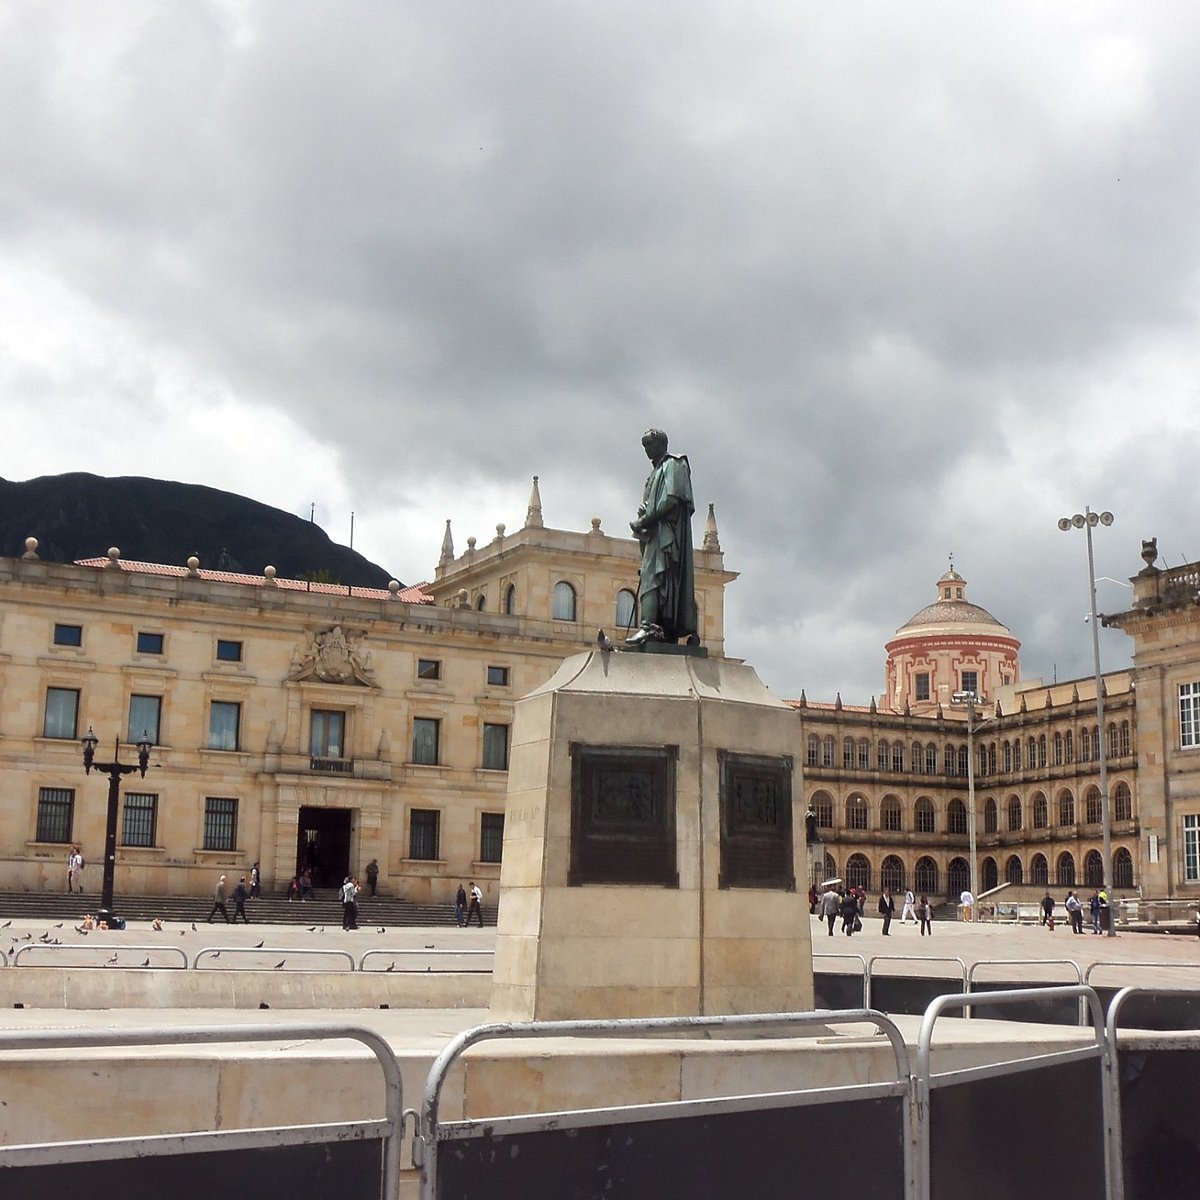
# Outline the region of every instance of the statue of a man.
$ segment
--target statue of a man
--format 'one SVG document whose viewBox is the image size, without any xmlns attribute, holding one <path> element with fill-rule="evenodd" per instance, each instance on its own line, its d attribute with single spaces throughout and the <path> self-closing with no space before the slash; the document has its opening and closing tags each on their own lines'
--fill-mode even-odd
<svg viewBox="0 0 1200 1200">
<path fill-rule="evenodd" d="M 635 646 L 651 640 L 675 643 L 680 639 L 697 635 L 691 519 L 694 507 L 688 458 L 667 453 L 668 437 L 662 430 L 649 429 L 641 440 L 653 468 L 645 484 L 643 500 L 636 519 L 630 526 L 642 548 L 638 601 L 640 627 L 626 642 Z"/>
</svg>

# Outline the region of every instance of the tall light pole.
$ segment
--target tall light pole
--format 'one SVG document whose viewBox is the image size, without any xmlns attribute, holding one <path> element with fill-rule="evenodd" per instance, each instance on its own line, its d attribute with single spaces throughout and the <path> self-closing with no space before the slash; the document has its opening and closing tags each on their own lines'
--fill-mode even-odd
<svg viewBox="0 0 1200 1200">
<path fill-rule="evenodd" d="M 85 773 L 89 775 L 93 767 L 109 776 L 108 804 L 107 810 L 101 905 L 96 918 L 113 927 L 113 900 L 120 777 L 137 770 L 144 779 L 148 765 L 152 742 L 147 731 L 137 743 L 138 760 L 136 764 L 119 762 L 119 739 L 114 739 L 114 751 L 113 762 L 95 763 L 94 756 L 99 740 L 90 726 L 82 739 Z"/>
<path fill-rule="evenodd" d="M 1115 938 L 1115 898 L 1112 885 L 1111 825 L 1107 769 L 1107 737 L 1104 723 L 1103 684 L 1101 675 L 1092 530 L 1097 525 L 1111 526 L 1115 520 L 1111 512 L 1096 513 L 1085 506 L 1085 513 L 1063 518 L 1058 521 L 1059 529 L 1068 533 L 1072 528 L 1085 530 L 1090 594 L 1090 617 L 1093 651 L 1096 703 L 1103 844 L 1103 862 L 1102 885 L 1108 899 L 1107 935 Z"/>
<path fill-rule="evenodd" d="M 968 800 L 967 823 L 969 846 L 970 892 L 977 901 L 979 895 L 977 858 L 975 780 L 973 736 L 975 726 L 976 706 L 980 699 L 975 691 L 959 691 L 952 694 L 951 701 L 955 707 L 965 707 L 967 715 L 968 759 Z"/>
</svg>

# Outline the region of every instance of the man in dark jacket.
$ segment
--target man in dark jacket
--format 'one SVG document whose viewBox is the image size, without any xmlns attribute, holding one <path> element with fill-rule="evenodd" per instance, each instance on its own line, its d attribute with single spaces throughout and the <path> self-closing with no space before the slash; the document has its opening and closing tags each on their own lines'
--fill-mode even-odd
<svg viewBox="0 0 1200 1200">
<path fill-rule="evenodd" d="M 891 890 L 885 888 L 880 897 L 878 908 L 883 921 L 882 936 L 888 936 L 891 922 L 894 914 L 895 905 Z"/>
</svg>

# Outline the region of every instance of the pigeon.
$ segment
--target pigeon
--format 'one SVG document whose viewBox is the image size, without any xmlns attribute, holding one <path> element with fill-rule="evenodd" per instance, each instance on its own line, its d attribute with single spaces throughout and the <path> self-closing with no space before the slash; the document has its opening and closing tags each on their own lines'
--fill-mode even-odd
<svg viewBox="0 0 1200 1200">
<path fill-rule="evenodd" d="M 286 958 L 277 963 L 273 968 L 275 970 L 281 969 L 285 966 Z"/>
<path fill-rule="evenodd" d="M 261 948 L 264 946 L 264 942 L 260 940 L 260 942 L 256 944 L 255 948 Z"/>
<path fill-rule="evenodd" d="M 118 955 L 114 954 L 108 961 L 107 959 L 106 965 L 112 965 L 118 963 Z"/>
<path fill-rule="evenodd" d="M 213 953 L 212 957 L 215 959 L 220 957 L 220 951 L 218 950 Z"/>
<path fill-rule="evenodd" d="M 11 919 L 4 923 L 0 928 L 9 928 L 12 923 Z"/>
<path fill-rule="evenodd" d="M 435 944 L 426 944 L 423 948 L 429 949 L 433 949 L 435 948 Z"/>
<path fill-rule="evenodd" d="M 377 933 L 382 934 L 386 932 L 386 927 L 380 927 L 377 929 Z"/>
<path fill-rule="evenodd" d="M 192 931 L 195 932 L 197 931 L 197 926 L 195 922 L 192 922 L 191 927 Z"/>
<path fill-rule="evenodd" d="M 602 627 L 598 630 L 597 643 L 601 651 L 608 652 L 614 650 L 614 645 Z"/>
<path fill-rule="evenodd" d="M 151 962 L 150 958 L 148 956 L 141 965 L 144 967 L 149 967 Z"/>
<path fill-rule="evenodd" d="M 316 931 L 317 927 L 313 926 L 315 927 L 308 927 L 308 932 L 312 933 Z"/>
<path fill-rule="evenodd" d="M 393 960 L 390 965 L 386 968 L 386 972 L 391 972 L 395 970 L 396 964 L 394 960 Z"/>
<path fill-rule="evenodd" d="M 64 923 L 63 922 L 59 922 L 53 927 L 58 928 L 63 928 Z"/>
</svg>

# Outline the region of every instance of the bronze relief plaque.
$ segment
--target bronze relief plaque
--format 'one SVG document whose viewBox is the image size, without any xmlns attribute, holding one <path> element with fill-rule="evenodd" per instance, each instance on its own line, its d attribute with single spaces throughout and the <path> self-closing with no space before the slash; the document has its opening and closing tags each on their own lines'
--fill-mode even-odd
<svg viewBox="0 0 1200 1200">
<path fill-rule="evenodd" d="M 677 746 L 651 747 L 595 746 L 573 743 L 571 747 L 572 765 L 572 799 L 570 884 L 619 883 L 678 887 L 675 838 Z"/>
<path fill-rule="evenodd" d="M 721 751 L 718 756 L 720 771 L 720 886 L 795 891 L 792 833 L 792 760 L 790 756 L 774 757 L 744 755 Z"/>
</svg>

